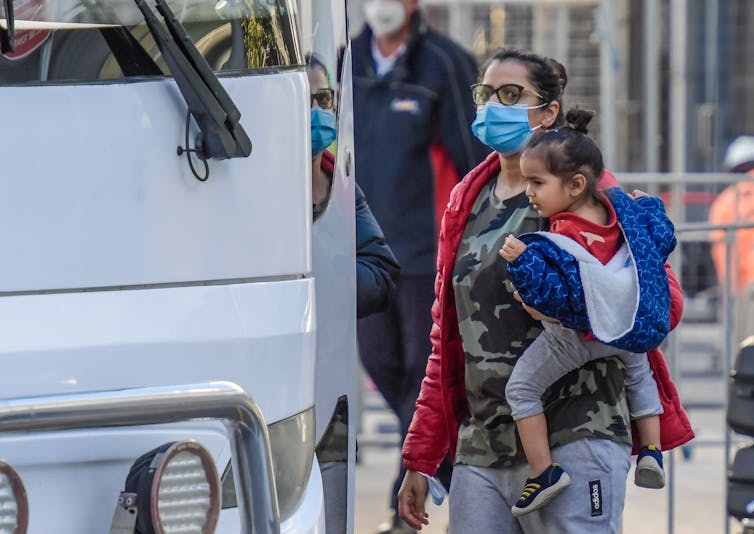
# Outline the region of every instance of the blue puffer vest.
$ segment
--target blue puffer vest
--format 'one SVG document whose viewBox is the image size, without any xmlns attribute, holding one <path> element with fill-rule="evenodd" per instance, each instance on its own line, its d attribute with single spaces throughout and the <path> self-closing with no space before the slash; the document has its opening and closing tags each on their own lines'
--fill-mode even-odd
<svg viewBox="0 0 754 534">
<path fill-rule="evenodd" d="M 646 352 L 659 346 L 670 330 L 670 300 L 668 280 L 664 265 L 676 244 L 673 225 L 666 215 L 661 201 L 653 197 L 645 197 L 635 200 L 618 188 L 605 189 L 605 194 L 615 209 L 620 227 L 635 262 L 639 286 L 639 296 L 634 325 L 629 332 L 615 340 L 606 340 L 609 345 L 633 352 Z M 578 262 L 574 257 L 543 235 L 533 233 L 519 236 L 527 245 L 527 250 L 516 260 L 508 265 L 511 280 L 525 303 L 546 315 L 559 320 L 563 325 L 581 332 L 592 332 Z"/>
</svg>

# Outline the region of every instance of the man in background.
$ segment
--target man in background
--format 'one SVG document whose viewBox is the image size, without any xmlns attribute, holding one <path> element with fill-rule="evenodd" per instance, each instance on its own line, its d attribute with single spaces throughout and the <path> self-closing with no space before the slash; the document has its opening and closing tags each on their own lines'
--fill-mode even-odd
<svg viewBox="0 0 754 534">
<path fill-rule="evenodd" d="M 486 155 L 487 150 L 473 137 L 470 128 L 475 112 L 469 88 L 477 79 L 477 66 L 473 57 L 451 40 L 428 27 L 417 0 L 366 0 L 364 4 L 366 27 L 352 43 L 353 60 L 356 179 L 369 200 L 371 208 L 402 268 L 396 291 L 387 311 L 359 320 L 358 331 L 360 353 L 365 369 L 399 420 L 401 437 L 404 438 L 409 426 L 431 348 L 428 335 L 432 324 L 430 312 L 434 297 L 436 247 L 440 221 L 453 186 Z M 404 472 L 401 467 L 392 490 L 390 521 L 377 530 L 383 533 L 405 532 L 398 519 L 396 494 Z M 440 471 L 443 482 L 449 485 L 450 469 L 449 465 Z"/>
<path fill-rule="evenodd" d="M 754 136 L 740 136 L 733 141 L 726 152 L 723 167 L 726 172 L 739 173 L 748 173 L 750 178 L 729 186 L 718 195 L 711 205 L 709 219 L 712 224 L 754 223 Z M 736 230 L 732 245 L 734 263 L 730 266 L 731 278 L 730 284 L 731 296 L 735 299 L 734 318 L 737 343 L 754 334 L 754 228 L 744 228 Z M 726 247 L 724 230 L 711 231 L 712 255 L 718 280 L 722 291 L 724 287 L 726 272 Z"/>
</svg>

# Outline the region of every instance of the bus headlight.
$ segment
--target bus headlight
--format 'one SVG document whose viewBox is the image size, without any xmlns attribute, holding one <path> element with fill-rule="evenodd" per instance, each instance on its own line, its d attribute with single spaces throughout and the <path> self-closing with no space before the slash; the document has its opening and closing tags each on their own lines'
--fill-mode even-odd
<svg viewBox="0 0 754 534">
<path fill-rule="evenodd" d="M 184 441 L 175 443 L 167 449 L 157 463 L 153 479 L 150 498 L 152 516 L 157 534 L 176 532 L 213 533 L 218 519 L 220 502 L 219 479 L 215 465 L 210 453 L 195 441 Z"/>
<path fill-rule="evenodd" d="M 25 488 L 18 473 L 8 464 L 4 461 L 0 461 L 0 531 L 5 532 L 11 532 L 15 534 L 25 534 L 28 527 L 28 502 Z"/>
<path fill-rule="evenodd" d="M 121 496 L 121 507 L 130 508 L 135 504 L 138 531 L 147 534 L 167 534 L 174 533 L 210 534 L 214 533 L 220 510 L 220 485 L 216 467 L 210 453 L 196 441 L 190 440 L 164 444 L 140 457 L 133 465 L 126 481 L 126 489 Z"/>
<path fill-rule="evenodd" d="M 284 521 L 292 515 L 301 499 L 309 480 L 314 457 L 315 426 L 314 407 L 268 426 L 268 433 L 280 515 L 280 519 Z M 229 462 L 222 476 L 222 509 L 234 508 L 238 506 L 235 488 L 232 464 Z"/>
<path fill-rule="evenodd" d="M 315 429 L 314 408 L 312 407 L 298 414 L 268 426 L 271 452 L 281 520 L 285 520 L 293 513 L 301 498 L 308 483 L 313 463 L 315 440 Z"/>
</svg>

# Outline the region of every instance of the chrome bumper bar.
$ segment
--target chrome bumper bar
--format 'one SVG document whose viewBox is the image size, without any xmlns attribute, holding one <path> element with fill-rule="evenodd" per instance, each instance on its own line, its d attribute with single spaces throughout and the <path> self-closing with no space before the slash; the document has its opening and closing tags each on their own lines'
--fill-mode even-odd
<svg viewBox="0 0 754 534">
<path fill-rule="evenodd" d="M 212 382 L 206 383 L 67 394 L 0 400 L 0 432 L 60 431 L 65 430 L 161 424 L 200 419 L 221 419 L 227 427 L 232 451 L 232 462 L 242 530 L 244 534 L 280 534 L 280 520 L 267 427 L 257 404 L 244 389 L 232 382 Z"/>
</svg>

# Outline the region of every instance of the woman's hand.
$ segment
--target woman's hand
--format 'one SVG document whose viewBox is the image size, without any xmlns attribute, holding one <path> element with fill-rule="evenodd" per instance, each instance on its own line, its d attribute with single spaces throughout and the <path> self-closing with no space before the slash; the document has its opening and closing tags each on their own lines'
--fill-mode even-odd
<svg viewBox="0 0 754 534">
<path fill-rule="evenodd" d="M 509 262 L 511 262 L 518 258 L 526 249 L 527 245 L 511 234 L 505 238 L 504 244 L 499 253 L 502 258 Z"/>
<path fill-rule="evenodd" d="M 428 487 L 428 483 L 425 477 L 417 471 L 407 470 L 398 493 L 398 511 L 401 518 L 411 527 L 420 531 L 423 525 L 429 525 L 428 515 L 425 511 L 425 503 Z"/>
<path fill-rule="evenodd" d="M 632 191 L 631 196 L 632 196 L 634 200 L 636 200 L 643 197 L 647 197 L 650 195 L 640 190 L 636 189 Z"/>
</svg>

